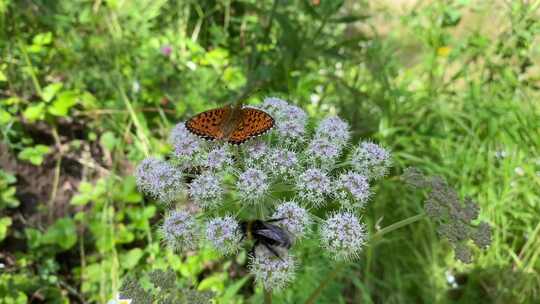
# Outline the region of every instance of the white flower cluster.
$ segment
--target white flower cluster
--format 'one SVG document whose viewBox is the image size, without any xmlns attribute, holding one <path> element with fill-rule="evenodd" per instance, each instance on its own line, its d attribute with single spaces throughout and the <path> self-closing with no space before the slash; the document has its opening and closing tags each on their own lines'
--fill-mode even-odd
<svg viewBox="0 0 540 304">
<path fill-rule="evenodd" d="M 391 164 L 390 153 L 384 148 L 372 142 L 351 143 L 350 125 L 336 115 L 323 119 L 313 127 L 308 122 L 308 114 L 302 109 L 279 98 L 266 98 L 258 108 L 264 110 L 274 118 L 275 126 L 264 138 L 249 141 L 239 146 L 207 141 L 190 133 L 182 122 L 173 128 L 169 138 L 172 149 L 170 162 L 151 157 L 141 163 L 136 172 L 139 189 L 153 198 L 169 203 L 190 204 L 195 206 L 171 212 L 165 219 L 162 228 L 164 238 L 171 247 L 180 250 L 194 249 L 202 241 L 206 241 L 223 255 L 235 254 L 247 239 L 246 224 L 248 220 L 260 220 L 283 230 L 291 240 L 292 249 L 260 243 L 251 253 L 249 269 L 266 289 L 283 289 L 293 280 L 297 263 L 291 254 L 299 240 L 314 237 L 320 238 L 321 247 L 334 259 L 349 260 L 359 257 L 367 238 L 367 230 L 360 220 L 359 213 L 373 195 L 371 184 L 386 175 Z M 311 229 L 316 223 L 320 227 L 313 234 Z M 327 217 L 321 221 L 314 221 L 322 215 Z"/>
</svg>

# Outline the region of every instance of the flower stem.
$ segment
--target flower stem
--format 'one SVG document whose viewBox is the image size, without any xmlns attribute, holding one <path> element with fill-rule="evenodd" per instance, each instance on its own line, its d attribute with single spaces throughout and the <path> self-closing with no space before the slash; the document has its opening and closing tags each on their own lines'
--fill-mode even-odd
<svg viewBox="0 0 540 304">
<path fill-rule="evenodd" d="M 371 237 L 371 241 L 374 241 L 379 239 L 386 234 L 405 226 L 411 224 L 420 220 L 424 218 L 425 217 L 425 213 L 421 213 L 392 224 L 382 229 L 381 229 L 377 232 Z"/>
<path fill-rule="evenodd" d="M 267 290 L 268 289 L 264 289 L 264 304 L 272 304 L 272 292 Z"/>
</svg>

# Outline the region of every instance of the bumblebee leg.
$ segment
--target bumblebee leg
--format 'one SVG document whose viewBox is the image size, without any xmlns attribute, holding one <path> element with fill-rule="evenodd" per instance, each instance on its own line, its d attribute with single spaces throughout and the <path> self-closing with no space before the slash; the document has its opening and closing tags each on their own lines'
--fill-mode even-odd
<svg viewBox="0 0 540 304">
<path fill-rule="evenodd" d="M 253 257 L 255 257 L 255 252 L 256 246 L 260 245 L 259 244 L 259 242 L 257 239 L 254 244 L 250 250 L 251 251 L 247 254 L 250 255 Z"/>
<path fill-rule="evenodd" d="M 277 257 L 282 261 L 284 261 L 281 257 L 275 250 L 272 246 L 266 243 L 262 243 L 271 253 Z"/>
</svg>

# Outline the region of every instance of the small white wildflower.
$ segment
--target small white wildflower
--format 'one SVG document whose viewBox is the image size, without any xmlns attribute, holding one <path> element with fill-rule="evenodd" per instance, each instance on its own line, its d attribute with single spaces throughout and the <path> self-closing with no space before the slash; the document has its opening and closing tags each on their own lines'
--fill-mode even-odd
<svg viewBox="0 0 540 304">
<path fill-rule="evenodd" d="M 167 162 L 153 157 L 149 157 L 142 161 L 136 169 L 136 180 L 139 190 L 165 203 L 169 203 L 175 200 L 184 189 L 183 177 L 179 170 Z"/>
<path fill-rule="evenodd" d="M 211 150 L 208 154 L 203 164 L 207 167 L 211 169 L 216 170 L 222 169 L 228 166 L 232 165 L 233 162 L 231 153 L 227 148 L 227 146 L 221 146 L 221 147 Z"/>
<path fill-rule="evenodd" d="M 341 146 L 345 144 L 349 141 L 350 137 L 349 124 L 340 118 L 336 116 L 332 117 L 329 117 L 321 121 L 318 127 L 317 126 L 315 137 L 318 138 L 326 138 L 330 142 L 337 146 Z"/>
<path fill-rule="evenodd" d="M 368 181 L 366 177 L 358 173 L 351 171 L 340 174 L 335 186 L 336 190 L 336 196 L 340 201 L 345 208 L 362 208 L 368 200 L 371 194 Z"/>
<path fill-rule="evenodd" d="M 268 178 L 265 172 L 261 170 L 257 169 L 250 168 L 240 174 L 239 178 L 236 184 L 240 198 L 245 201 L 254 202 L 261 199 L 265 195 L 269 188 Z"/>
<path fill-rule="evenodd" d="M 176 250 L 192 250 L 196 248 L 199 240 L 199 228 L 195 219 L 194 216 L 186 211 L 178 210 L 179 211 L 174 211 L 168 214 L 165 219 L 161 229 L 163 236 L 170 247 Z"/>
<path fill-rule="evenodd" d="M 217 206 L 221 203 L 223 197 L 224 191 L 221 182 L 221 178 L 217 175 L 211 172 L 204 172 L 196 178 L 190 183 L 188 193 L 195 203 L 204 208 L 213 208 Z"/>
<path fill-rule="evenodd" d="M 320 232 L 322 245 L 336 260 L 350 260 L 358 257 L 366 241 L 366 228 L 356 217 L 353 213 L 347 212 L 337 212 L 327 219 L 325 220 L 320 229 Z"/>
<path fill-rule="evenodd" d="M 272 216 L 273 219 L 281 219 L 275 223 L 285 229 L 294 236 L 295 240 L 303 237 L 309 229 L 311 222 L 310 216 L 308 211 L 300 206 L 294 201 L 288 201 L 290 202 L 285 202 L 279 205 L 276 210 Z"/>
<path fill-rule="evenodd" d="M 299 168 L 299 163 L 298 158 L 296 152 L 285 149 L 275 148 L 270 151 L 265 165 L 268 170 L 272 175 L 280 177 L 286 179 L 290 178 L 298 172 Z"/>
<path fill-rule="evenodd" d="M 327 165 L 333 163 L 339 156 L 341 151 L 340 147 L 326 138 L 314 138 L 310 143 L 307 149 L 307 153 L 308 157 Z"/>
<path fill-rule="evenodd" d="M 173 155 L 184 160 L 192 160 L 196 153 L 200 153 L 202 149 L 202 143 L 201 139 L 189 132 L 185 126 L 185 122 L 181 122 L 174 127 L 170 133 L 168 141 L 174 147 Z"/>
<path fill-rule="evenodd" d="M 390 153 L 385 149 L 375 143 L 367 142 L 361 142 L 354 151 L 351 160 L 353 168 L 363 175 L 371 179 L 378 179 L 384 177 L 387 173 L 391 163 Z"/>
<path fill-rule="evenodd" d="M 269 148 L 266 143 L 265 143 L 261 141 L 256 141 L 258 142 L 249 143 L 244 146 L 245 157 L 245 161 L 247 165 L 253 166 L 261 163 L 266 158 L 268 153 L 269 153 Z"/>
<path fill-rule="evenodd" d="M 240 241 L 242 237 L 239 226 L 238 222 L 234 218 L 230 216 L 226 216 L 224 217 L 214 218 L 208 222 L 206 230 L 206 237 L 212 244 L 216 250 L 225 255 L 231 254 L 237 252 L 240 247 Z"/>
<path fill-rule="evenodd" d="M 323 205 L 327 196 L 331 193 L 332 187 L 331 181 L 325 172 L 320 169 L 315 168 L 311 168 L 306 170 L 298 177 L 296 186 L 298 191 L 298 194 L 301 199 L 306 201 L 312 205 L 316 207 Z"/>
<path fill-rule="evenodd" d="M 250 256 L 249 270 L 255 277 L 255 281 L 263 285 L 266 290 L 280 291 L 289 285 L 294 280 L 296 267 L 295 260 L 286 250 L 282 250 L 278 246 L 273 248 L 279 253 L 279 257 L 276 256 L 265 247 L 263 246 L 257 246 L 253 256 Z"/>
</svg>

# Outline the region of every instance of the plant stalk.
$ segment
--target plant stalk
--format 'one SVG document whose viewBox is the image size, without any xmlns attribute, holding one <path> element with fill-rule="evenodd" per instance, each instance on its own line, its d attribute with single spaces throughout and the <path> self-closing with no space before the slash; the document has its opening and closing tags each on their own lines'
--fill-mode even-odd
<svg viewBox="0 0 540 304">
<path fill-rule="evenodd" d="M 267 290 L 268 289 L 264 289 L 264 304 L 272 304 L 272 292 Z"/>
<path fill-rule="evenodd" d="M 425 213 L 421 213 L 416 215 L 397 222 L 390 225 L 382 229 L 377 232 L 372 236 L 370 241 L 372 242 L 377 240 L 381 238 L 386 234 L 403 227 L 418 221 L 424 218 L 425 217 Z"/>
</svg>

